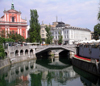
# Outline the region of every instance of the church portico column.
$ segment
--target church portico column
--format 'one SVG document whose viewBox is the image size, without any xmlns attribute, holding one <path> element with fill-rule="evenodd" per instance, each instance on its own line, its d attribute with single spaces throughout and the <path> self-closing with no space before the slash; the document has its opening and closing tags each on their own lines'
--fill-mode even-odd
<svg viewBox="0 0 100 86">
<path fill-rule="evenodd" d="M 18 35 L 19 33 L 19 27 L 18 29 Z"/>
<path fill-rule="evenodd" d="M 8 27 L 8 34 L 10 34 L 10 31 Z"/>
<path fill-rule="evenodd" d="M 20 36 L 22 33 L 22 29 L 20 27 Z"/>
<path fill-rule="evenodd" d="M 5 37 L 7 37 L 7 28 L 5 26 Z"/>
</svg>

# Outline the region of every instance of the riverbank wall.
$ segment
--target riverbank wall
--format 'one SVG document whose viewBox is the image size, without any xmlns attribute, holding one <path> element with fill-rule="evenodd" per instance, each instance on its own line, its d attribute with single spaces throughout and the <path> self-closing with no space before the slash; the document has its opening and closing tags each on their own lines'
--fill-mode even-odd
<svg viewBox="0 0 100 86">
<path fill-rule="evenodd" d="M 88 62 L 84 61 L 74 58 L 72 60 L 72 64 L 75 66 L 88 72 L 95 75 L 100 76 L 100 65 L 97 66 L 95 63 Z"/>
<path fill-rule="evenodd" d="M 0 60 L 0 69 L 1 69 L 12 64 L 19 63 L 19 62 L 28 61 L 33 59 L 37 59 L 36 58 L 35 56 L 27 57 L 23 56 L 25 57 L 17 57 L 11 58 L 7 58 L 3 60 Z"/>
<path fill-rule="evenodd" d="M 1 69 L 11 64 L 10 61 L 10 60 L 11 59 L 7 58 L 3 60 L 0 60 L 0 69 Z"/>
</svg>

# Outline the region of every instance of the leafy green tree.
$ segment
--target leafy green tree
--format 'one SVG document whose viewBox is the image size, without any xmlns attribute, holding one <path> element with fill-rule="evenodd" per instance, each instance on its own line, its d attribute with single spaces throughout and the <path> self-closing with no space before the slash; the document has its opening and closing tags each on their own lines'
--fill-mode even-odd
<svg viewBox="0 0 100 86">
<path fill-rule="evenodd" d="M 61 31 L 59 31 L 59 37 L 58 44 L 62 44 L 62 43 L 63 39 L 62 41 L 63 36 L 61 35 Z"/>
<path fill-rule="evenodd" d="M 98 40 L 100 35 L 100 24 L 99 22 L 98 24 L 94 26 L 94 34 L 93 38 L 96 40 Z M 97 18 L 100 23 L 100 11 L 99 10 L 98 17 Z"/>
<path fill-rule="evenodd" d="M 0 35 L 0 36 L 5 38 L 5 30 L 1 30 Z"/>
<path fill-rule="evenodd" d="M 8 34 L 8 37 L 11 38 L 10 40 L 9 38 L 9 42 L 11 39 L 14 41 L 15 39 L 15 42 L 24 42 L 25 41 L 24 37 L 19 34 L 15 33 L 12 31 L 11 34 Z"/>
<path fill-rule="evenodd" d="M 4 49 L 3 46 L 4 41 L 5 43 L 5 38 L 0 37 L 0 58 L 2 58 L 3 59 L 5 55 Z"/>
<path fill-rule="evenodd" d="M 15 42 L 15 40 L 10 38 L 5 38 L 5 42 Z"/>
<path fill-rule="evenodd" d="M 97 40 L 99 39 L 100 33 L 100 24 L 98 22 L 98 24 L 94 26 L 94 39 Z"/>
<path fill-rule="evenodd" d="M 30 18 L 30 23 L 29 36 L 29 41 L 32 42 L 41 42 L 40 29 L 40 25 L 38 21 L 38 16 L 39 18 L 37 11 L 38 10 L 30 10 L 30 14 L 31 12 L 30 16 L 31 20 Z"/>
<path fill-rule="evenodd" d="M 53 37 L 51 31 L 50 30 L 50 26 L 48 27 L 47 25 L 45 29 L 47 33 L 46 36 L 47 36 L 46 41 L 45 39 L 46 44 L 51 44 L 52 42 Z"/>
</svg>

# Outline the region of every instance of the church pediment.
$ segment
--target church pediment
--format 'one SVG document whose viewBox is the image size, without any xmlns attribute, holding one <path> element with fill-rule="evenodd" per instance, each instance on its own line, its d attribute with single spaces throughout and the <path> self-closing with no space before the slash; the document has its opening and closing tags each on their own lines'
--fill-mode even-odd
<svg viewBox="0 0 100 86">
<path fill-rule="evenodd" d="M 18 11 L 14 10 L 9 10 L 6 12 L 13 13 L 20 13 Z"/>
</svg>

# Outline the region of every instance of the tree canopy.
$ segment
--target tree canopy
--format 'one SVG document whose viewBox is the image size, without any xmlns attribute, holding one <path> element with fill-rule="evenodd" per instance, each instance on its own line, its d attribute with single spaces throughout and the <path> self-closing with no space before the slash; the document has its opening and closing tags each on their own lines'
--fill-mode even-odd
<svg viewBox="0 0 100 86">
<path fill-rule="evenodd" d="M 97 19 L 98 19 L 99 23 L 98 24 L 94 26 L 94 34 L 93 38 L 96 40 L 98 40 L 100 36 L 100 11 L 99 11 Z"/>
<path fill-rule="evenodd" d="M 40 25 L 38 21 L 38 16 L 39 18 L 37 11 L 38 10 L 30 10 L 30 24 L 29 35 L 29 39 L 27 39 L 31 42 L 41 42 L 40 29 Z"/>
<path fill-rule="evenodd" d="M 15 39 L 15 42 L 24 42 L 25 41 L 24 37 L 19 34 L 13 32 L 10 34 L 8 34 L 9 39 L 7 39 L 9 42 L 13 41 L 13 43 Z"/>
<path fill-rule="evenodd" d="M 14 40 L 10 38 L 6 38 L 0 37 L 0 58 L 4 58 L 5 56 L 4 48 L 3 47 L 3 43 L 8 42 L 14 42 Z"/>
<path fill-rule="evenodd" d="M 61 31 L 59 31 L 59 37 L 58 44 L 62 44 L 62 43 L 63 39 L 62 41 L 63 36 L 61 35 Z"/>
<path fill-rule="evenodd" d="M 52 42 L 53 37 L 51 31 L 50 30 L 50 26 L 48 27 L 47 25 L 45 29 L 47 33 L 46 34 L 47 37 L 45 41 L 47 45 L 48 44 L 51 44 Z"/>
<path fill-rule="evenodd" d="M 94 26 L 94 39 L 98 40 L 100 35 L 100 24 L 98 22 L 98 24 Z"/>
</svg>

